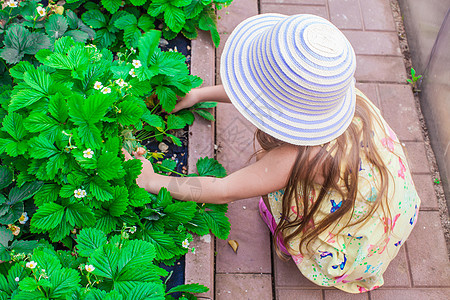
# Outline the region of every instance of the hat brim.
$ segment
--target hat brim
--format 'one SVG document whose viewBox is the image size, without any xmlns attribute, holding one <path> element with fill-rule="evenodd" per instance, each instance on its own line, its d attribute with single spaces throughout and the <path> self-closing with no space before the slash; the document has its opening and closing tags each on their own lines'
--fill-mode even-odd
<svg viewBox="0 0 450 300">
<path fill-rule="evenodd" d="M 261 63 L 252 54 L 252 49 L 255 45 L 254 41 L 268 30 L 272 28 L 279 22 L 288 17 L 280 14 L 262 14 L 250 18 L 239 24 L 227 40 L 222 54 L 220 71 L 222 83 L 227 94 L 233 104 L 241 114 L 259 129 L 280 140 L 296 145 L 321 145 L 338 137 L 347 129 L 353 118 L 356 98 L 354 79 L 344 92 L 339 105 L 328 112 L 323 114 L 311 114 L 295 110 L 288 102 L 278 99 L 276 93 L 267 89 L 260 80 L 255 77 L 255 64 Z M 274 76 L 272 72 L 268 71 L 260 77 Z M 264 68 L 259 68 L 260 72 L 264 72 Z"/>
</svg>

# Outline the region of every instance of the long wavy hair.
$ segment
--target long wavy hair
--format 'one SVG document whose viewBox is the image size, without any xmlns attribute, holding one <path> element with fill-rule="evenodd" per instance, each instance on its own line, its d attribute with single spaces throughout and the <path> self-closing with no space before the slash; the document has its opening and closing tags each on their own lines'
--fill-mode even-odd
<svg viewBox="0 0 450 300">
<path fill-rule="evenodd" d="M 344 133 L 336 139 L 335 143 L 327 143 L 318 151 L 310 146 L 298 146 L 298 153 L 289 177 L 282 200 L 282 215 L 273 237 L 282 236 L 287 249 L 291 248 L 290 241 L 301 235 L 301 241 L 298 249 L 292 249 L 304 255 L 311 251 L 310 246 L 311 242 L 323 232 L 331 227 L 335 228 L 338 223 L 345 225 L 340 227 L 337 234 L 347 227 L 361 223 L 362 225 L 381 205 L 382 209 L 381 217 L 390 218 L 390 213 L 387 201 L 388 182 L 391 175 L 382 160 L 373 140 L 373 121 L 377 119 L 365 99 L 357 95 L 355 114 L 354 118 L 360 118 L 361 124 L 352 122 Z M 362 155 L 377 171 L 376 192 L 376 199 L 367 213 L 355 221 L 352 221 L 358 190 L 358 172 Z M 312 222 L 327 194 L 333 190 L 340 194 L 342 201 L 341 207 L 334 212 L 329 214 L 317 223 Z M 260 130 L 256 130 L 255 137 L 263 151 L 269 151 L 286 143 L 270 136 Z M 314 194 L 315 179 L 320 169 L 324 180 L 320 187 L 318 194 Z M 280 250 L 275 237 L 274 244 L 277 255 L 281 258 L 286 258 Z M 385 235 L 388 236 L 392 230 L 392 225 L 388 222 Z M 296 214 L 291 213 L 291 205 L 296 205 Z M 377 121 L 379 125 L 384 127 L 381 122 Z"/>
</svg>

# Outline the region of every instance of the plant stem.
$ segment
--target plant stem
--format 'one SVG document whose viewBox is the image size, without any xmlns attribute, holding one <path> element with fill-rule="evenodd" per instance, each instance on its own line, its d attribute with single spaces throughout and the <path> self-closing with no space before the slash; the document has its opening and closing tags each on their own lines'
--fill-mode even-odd
<svg viewBox="0 0 450 300">
<path fill-rule="evenodd" d="M 183 174 L 170 169 L 171 168 L 166 167 L 162 165 L 159 165 L 159 167 L 163 168 L 171 172 L 181 176 L 184 177 L 188 175 L 184 174 Z"/>
<path fill-rule="evenodd" d="M 153 113 L 156 108 L 160 105 L 158 102 L 150 112 L 151 113 Z"/>
</svg>

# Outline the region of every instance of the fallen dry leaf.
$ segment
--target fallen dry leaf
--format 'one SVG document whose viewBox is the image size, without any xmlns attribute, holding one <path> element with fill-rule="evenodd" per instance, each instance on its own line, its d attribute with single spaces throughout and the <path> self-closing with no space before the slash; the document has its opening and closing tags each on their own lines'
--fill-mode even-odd
<svg viewBox="0 0 450 300">
<path fill-rule="evenodd" d="M 229 240 L 228 243 L 234 251 L 236 254 L 239 246 L 239 245 L 237 241 L 235 240 Z"/>
</svg>

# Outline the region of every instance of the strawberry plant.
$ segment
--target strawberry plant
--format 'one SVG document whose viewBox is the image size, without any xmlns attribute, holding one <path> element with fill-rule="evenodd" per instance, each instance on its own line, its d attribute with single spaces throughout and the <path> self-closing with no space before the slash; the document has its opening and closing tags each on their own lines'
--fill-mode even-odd
<svg viewBox="0 0 450 300">
<path fill-rule="evenodd" d="M 74 252 L 53 250 L 50 245 L 42 245 L 33 250 L 31 254 L 12 254 L 12 263 L 2 270 L 0 276 L 0 298 L 17 300 L 24 299 L 125 299 L 129 300 L 150 299 L 171 299 L 170 293 L 181 292 L 190 299 L 198 299 L 190 293 L 200 293 L 205 292 L 209 289 L 199 284 L 180 285 L 167 291 L 161 277 L 168 276 L 167 271 L 156 266 L 154 262 L 156 255 L 154 246 L 146 241 L 131 239 L 123 232 L 119 235 L 113 235 L 108 238 L 101 230 L 89 228 L 81 230 L 76 239 L 77 245 Z"/>
<path fill-rule="evenodd" d="M 161 191 L 160 195 L 153 197 L 137 186 L 135 180 L 140 173 L 141 163 L 137 160 L 124 162 L 121 148 L 137 149 L 139 132 L 156 132 L 176 140 L 168 131 L 185 125 L 183 117 L 171 116 L 167 120 L 148 111 L 144 99 L 154 94 L 160 99 L 156 105 L 167 111 L 173 110 L 177 95 L 183 95 L 201 82 L 197 77 L 189 75 L 180 53 L 163 53 L 157 48 L 161 32 L 152 30 L 139 39 L 138 55 L 133 53 L 120 60 L 113 61 L 111 52 L 106 49 L 101 50 L 76 42 L 70 37 L 63 37 L 55 42 L 54 51 L 43 49 L 35 57 L 43 64 L 36 68 L 28 62 L 21 62 L 10 70 L 16 85 L 8 94 L 11 100 L 2 102 L 3 117 L 0 135 L 0 157 L 4 163 L 14 169 L 18 175 L 15 179 L 20 187 L 28 182 L 41 181 L 43 185 L 33 198 L 38 209 L 31 219 L 31 232 L 37 234 L 48 233 L 52 242 L 62 241 L 70 249 L 73 245 L 73 231 L 80 228 L 93 227 L 109 235 L 125 223 L 129 226 L 138 226 L 137 235 L 155 246 L 158 260 L 170 262 L 188 251 L 182 244 L 191 238 L 186 229 L 204 234 L 211 230 L 220 237 L 226 237 L 229 230 L 227 219 L 224 214 L 227 208 L 211 206 L 200 207 L 194 203 L 173 201 L 167 192 Z M 214 175 L 203 172 L 203 165 L 212 166 L 208 158 L 198 164 L 199 175 Z M 221 166 L 216 164 L 215 169 L 219 170 Z"/>
</svg>

